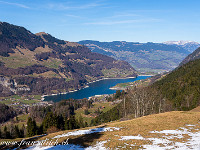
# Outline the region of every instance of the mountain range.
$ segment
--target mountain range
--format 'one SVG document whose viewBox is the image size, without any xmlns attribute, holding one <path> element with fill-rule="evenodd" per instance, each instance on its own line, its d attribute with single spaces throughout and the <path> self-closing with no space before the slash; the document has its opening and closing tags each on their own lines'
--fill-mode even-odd
<svg viewBox="0 0 200 150">
<path fill-rule="evenodd" d="M 192 41 L 186 41 L 180 40 L 182 41 L 171 41 L 163 42 L 164 44 L 171 45 L 175 45 L 176 47 L 176 45 L 184 48 L 190 52 L 192 52 L 198 48 L 199 46 L 200 48 L 200 43 Z"/>
<path fill-rule="evenodd" d="M 6 96 L 14 94 L 48 94 L 64 92 L 81 88 L 89 82 L 106 77 L 126 77 L 131 76 L 135 77 L 137 75 L 135 69 L 125 61 L 120 61 L 110 57 L 97 53 L 93 53 L 85 46 L 79 44 L 58 39 L 48 34 L 43 32 L 35 34 L 32 33 L 23 27 L 14 25 L 4 22 L 0 22 L 0 96 Z"/>
<path fill-rule="evenodd" d="M 80 41 L 79 43 L 84 45 L 91 49 L 91 51 L 103 54 L 114 58 L 120 60 L 125 60 L 131 64 L 134 68 L 140 72 L 153 72 L 158 73 L 160 72 L 169 71 L 177 67 L 182 60 L 189 54 L 194 51 L 194 50 L 200 46 L 200 44 L 196 42 L 186 41 L 175 41 L 160 43 L 154 43 L 150 42 L 146 43 L 133 42 L 119 41 L 107 42 L 103 42 L 88 40 L 84 40 L 86 41 Z"/>
<path fill-rule="evenodd" d="M 199 48 L 185 58 L 176 69 L 168 73 L 160 74 L 152 77 L 145 80 L 142 80 L 138 82 L 126 83 L 130 85 L 126 89 L 126 94 L 121 103 L 107 112 L 95 118 L 95 122 L 101 124 L 101 123 L 110 121 L 105 119 L 113 116 L 113 112 L 117 112 L 120 117 L 116 119 L 130 117 L 136 118 L 144 116 L 172 111 L 188 111 L 198 107 L 200 104 L 200 77 L 199 79 L 200 73 L 200 48 Z"/>
<path fill-rule="evenodd" d="M 68 137 L 70 143 L 68 146 L 58 147 L 55 145 L 52 149 L 70 149 L 71 147 L 79 149 L 83 148 L 94 149 L 111 149 L 109 148 L 118 149 L 139 149 L 143 148 L 154 149 L 169 149 L 173 148 L 186 149 L 192 148 L 193 149 L 199 149 L 199 136 L 200 130 L 199 130 L 200 90 L 200 60 L 196 57 L 200 49 L 198 49 L 190 55 L 190 59 L 187 63 L 183 64 L 171 72 L 149 78 L 149 79 L 133 83 L 131 87 L 124 92 L 117 91 L 114 98 L 121 100 L 117 105 L 104 112 L 101 113 L 92 120 L 92 126 L 98 125 L 99 126 L 79 130 L 77 129 L 73 131 L 65 131 L 47 134 L 47 136 L 39 140 L 43 140 L 46 138 L 59 139 L 59 141 L 63 141 Z M 35 149 L 40 149 L 41 147 L 34 146 Z M 146 82 L 143 86 L 139 84 Z M 62 102 L 62 104 L 66 104 L 66 102 Z"/>
<path fill-rule="evenodd" d="M 160 63 L 163 67 L 176 57 L 169 58 L 176 54 L 183 55 L 189 55 L 182 61 L 178 67 L 171 72 L 151 77 L 145 80 L 134 82 L 127 90 L 122 92 L 118 91 L 113 95 L 108 95 L 103 101 L 107 100 L 113 107 L 102 104 L 97 107 L 93 108 L 95 101 L 99 104 L 100 101 L 87 100 L 88 99 L 76 100 L 69 99 L 54 104 L 50 107 L 43 106 L 39 107 L 38 106 L 27 109 L 25 121 L 28 124 L 20 129 L 14 123 L 23 118 L 18 117 L 10 123 L 13 125 L 8 128 L 4 125 L 4 130 L 1 134 L 3 138 L 8 139 L 12 136 L 17 142 L 21 142 L 20 136 L 16 136 L 17 131 L 24 136 L 31 136 L 26 141 L 50 139 L 55 140 L 59 139 L 60 143 L 67 139 L 70 144 L 64 145 L 60 144 L 52 146 L 51 149 L 81 148 L 85 149 L 87 147 L 92 149 L 117 148 L 133 149 L 144 148 L 146 144 L 151 149 L 156 147 L 161 148 L 182 148 L 184 149 L 198 147 L 199 137 L 199 112 L 193 112 L 187 110 L 199 111 L 200 99 L 200 47 L 190 54 L 193 50 L 185 49 L 186 45 L 196 45 L 192 42 L 145 43 L 117 42 L 104 42 L 104 47 L 109 47 L 102 49 L 102 43 L 95 41 L 95 43 L 84 46 L 80 44 L 57 39 L 49 34 L 43 32 L 34 34 L 22 27 L 9 24 L 4 22 L 0 22 L 0 96 L 7 96 L 13 94 L 44 94 L 64 92 L 85 86 L 88 82 L 105 77 L 118 77 L 137 76 L 136 71 L 126 62 L 116 60 L 110 56 L 128 53 L 130 57 L 135 55 L 138 56 L 137 65 L 142 62 L 139 58 L 148 59 L 153 64 L 148 66 L 154 67 Z M 17 115 L 14 111 L 12 106 L 1 105 L 0 120 L 2 122 L 14 117 Z M 91 121 L 91 126 L 103 124 L 101 126 L 89 128 L 81 116 L 85 116 L 92 117 L 92 111 L 97 114 Z M 42 123 L 38 123 L 33 119 L 37 116 L 41 117 Z M 1 149 L 10 149 L 5 145 L 0 145 Z M 14 148 L 19 148 L 19 143 L 10 146 Z M 95 52 L 107 53 L 108 57 Z M 29 148 L 41 149 L 37 145 Z M 135 118 L 134 120 L 120 121 L 121 120 Z M 79 116 L 79 120 L 75 118 L 74 114 Z M 86 46 L 93 48 L 92 52 Z M 88 129 L 76 130 L 83 127 Z M 79 111 L 81 107 L 86 111 Z M 42 135 L 33 137 L 32 136 L 41 134 Z M 164 61 L 167 55 L 168 60 Z M 109 50 L 115 48 L 115 51 Z M 69 131 L 62 131 L 60 130 L 71 130 Z M 132 46 L 135 48 L 133 52 Z M 104 124 L 112 121 L 112 123 Z M 159 57 L 162 57 L 156 62 Z"/>
</svg>

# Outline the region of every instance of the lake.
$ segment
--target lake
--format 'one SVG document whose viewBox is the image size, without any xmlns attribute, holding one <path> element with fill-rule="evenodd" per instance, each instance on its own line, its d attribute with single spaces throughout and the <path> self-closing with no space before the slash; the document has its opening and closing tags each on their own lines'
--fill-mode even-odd
<svg viewBox="0 0 200 150">
<path fill-rule="evenodd" d="M 64 99 L 70 99 L 68 98 L 78 99 L 89 98 L 89 97 L 97 95 L 110 94 L 116 93 L 116 90 L 114 90 L 108 89 L 114 86 L 119 83 L 133 82 L 134 81 L 148 78 L 149 76 L 138 76 L 137 78 L 133 78 L 117 79 L 108 79 L 102 80 L 88 84 L 89 87 L 73 92 L 68 93 L 66 94 L 62 94 L 49 96 L 45 96 L 44 99 L 46 101 L 52 101 L 57 102 Z"/>
</svg>

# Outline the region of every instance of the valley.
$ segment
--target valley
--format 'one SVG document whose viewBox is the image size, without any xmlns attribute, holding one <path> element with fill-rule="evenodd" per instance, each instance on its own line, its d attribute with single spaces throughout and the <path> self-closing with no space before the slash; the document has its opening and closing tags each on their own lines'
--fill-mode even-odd
<svg viewBox="0 0 200 150">
<path fill-rule="evenodd" d="M 199 43 L 188 41 L 173 41 L 162 43 L 145 43 L 120 41 L 108 42 L 90 41 L 70 42 L 58 39 L 47 33 L 43 32 L 34 34 L 23 27 L 14 25 L 4 22 L 0 22 L 0 121 L 1 125 L 0 132 L 0 149 L 105 149 L 199 149 L 200 127 L 199 121 L 200 89 L 199 79 L 200 73 L 200 54 Z M 40 142 L 52 141 L 53 145 L 48 144 L 41 146 Z M 27 145 L 26 142 L 33 142 L 35 141 L 37 145 Z M 22 139 L 26 139 L 24 145 L 18 145 Z M 14 144 L 5 144 L 6 141 L 14 142 Z"/>
<path fill-rule="evenodd" d="M 91 97 L 97 97 L 101 95 L 107 95 L 116 93 L 116 90 L 111 90 L 110 88 L 115 85 L 119 83 L 124 83 L 138 80 L 142 80 L 151 77 L 149 76 L 139 76 L 135 78 L 115 78 L 104 78 L 106 79 L 99 80 L 95 82 L 87 84 L 87 87 L 84 88 L 77 91 L 72 91 L 68 93 L 64 94 L 66 93 L 56 95 L 48 96 L 44 96 L 44 100 L 47 101 L 52 101 L 57 102 L 63 99 L 67 99 L 71 98 L 76 99 L 81 99 L 85 98 L 89 99 Z"/>
<path fill-rule="evenodd" d="M 109 78 L 132 77 L 136 77 L 137 73 L 134 68 L 130 66 L 127 62 L 113 59 L 113 58 L 92 52 L 86 47 L 77 43 L 70 42 L 58 39 L 44 32 L 36 34 L 34 34 L 22 27 L 17 26 L 4 22 L 0 22 L 0 32 L 2 33 L 0 36 L 0 85 L 0 96 L 4 96 L 30 94 L 34 95 L 51 94 L 56 94 L 66 92 L 73 90 L 77 90 L 84 87 L 89 82 L 106 77 Z"/>
<path fill-rule="evenodd" d="M 176 68 L 183 59 L 190 53 L 197 49 L 200 45 L 199 43 L 190 41 L 175 41 L 160 43 L 147 42 L 149 43 L 130 42 L 122 41 L 104 42 L 88 40 L 83 40 L 85 41 L 80 41 L 79 43 L 84 45 L 91 49 L 91 51 L 110 56 L 116 59 L 120 60 L 124 60 L 128 62 L 139 72 L 145 72 L 151 74 L 161 73 L 172 70 L 172 69 Z"/>
</svg>

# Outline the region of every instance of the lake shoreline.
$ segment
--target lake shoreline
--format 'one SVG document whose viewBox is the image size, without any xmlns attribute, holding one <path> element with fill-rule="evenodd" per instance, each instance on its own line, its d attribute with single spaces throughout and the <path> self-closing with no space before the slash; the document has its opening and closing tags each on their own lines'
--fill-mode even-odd
<svg viewBox="0 0 200 150">
<path fill-rule="evenodd" d="M 114 87 L 108 88 L 111 90 L 121 90 L 119 91 L 124 90 L 127 88 Z"/>
<path fill-rule="evenodd" d="M 140 76 L 151 76 L 151 77 L 156 75 L 137 75 Z"/>
<path fill-rule="evenodd" d="M 131 77 L 117 78 L 104 78 L 95 80 L 91 82 L 86 83 L 86 86 L 83 87 L 79 89 L 71 91 L 60 93 L 56 94 L 44 95 L 41 96 L 41 101 L 44 101 L 45 99 L 45 97 L 52 96 L 61 95 L 70 93 L 78 91 L 89 87 L 89 84 L 97 82 L 104 80 L 111 79 L 133 79 L 138 77 L 139 75 L 135 77 Z"/>
<path fill-rule="evenodd" d="M 112 90 L 125 90 L 129 87 L 128 86 L 124 87 L 120 87 L 118 84 L 114 86 L 108 89 Z M 152 77 L 154 75 L 138 75 L 138 77 L 141 76 L 145 76 Z M 134 85 L 129 85 L 132 86 Z"/>
</svg>

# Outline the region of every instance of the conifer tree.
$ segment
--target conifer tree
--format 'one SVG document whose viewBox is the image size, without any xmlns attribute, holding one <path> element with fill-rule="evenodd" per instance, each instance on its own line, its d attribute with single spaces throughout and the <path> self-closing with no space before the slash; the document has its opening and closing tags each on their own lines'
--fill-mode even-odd
<svg viewBox="0 0 200 150">
<path fill-rule="evenodd" d="M 85 121 L 85 125 L 83 126 L 88 127 L 88 125 L 87 121 Z"/>
<path fill-rule="evenodd" d="M 64 119 L 62 115 L 60 116 L 58 116 L 58 128 L 62 130 L 64 130 L 64 128 L 65 124 Z"/>
<path fill-rule="evenodd" d="M 10 133 L 10 131 L 9 133 L 6 125 L 4 128 L 4 134 L 3 134 L 5 139 L 7 139 L 11 138 Z"/>
<path fill-rule="evenodd" d="M 20 131 L 17 125 L 15 125 L 14 130 L 14 134 L 15 132 L 14 136 L 15 138 L 19 138 L 23 136 L 20 134 Z"/>
<path fill-rule="evenodd" d="M 69 121 L 69 130 L 70 130 L 74 129 L 79 128 L 79 127 L 74 115 L 71 115 Z"/>
<path fill-rule="evenodd" d="M 0 127 L 0 140 L 2 137 L 2 132 Z"/>
<path fill-rule="evenodd" d="M 115 99 L 119 98 L 121 95 L 121 94 L 120 90 L 117 90 L 115 95 Z"/>
<path fill-rule="evenodd" d="M 23 123 L 22 129 L 21 127 L 20 132 L 21 138 L 25 137 L 27 133 L 27 131 Z"/>
<path fill-rule="evenodd" d="M 65 130 L 69 130 L 69 119 L 66 118 L 65 121 Z"/>
<path fill-rule="evenodd" d="M 33 136 L 37 134 L 37 128 L 35 120 L 30 117 L 28 118 L 27 127 L 27 135 L 28 137 Z"/>
<path fill-rule="evenodd" d="M 13 138 L 15 138 L 15 134 L 16 136 L 15 131 L 13 124 L 11 124 L 9 128 L 10 137 Z"/>
<path fill-rule="evenodd" d="M 79 126 L 80 128 L 84 128 L 85 124 L 84 124 L 82 116 L 80 114 L 79 119 Z"/>
<path fill-rule="evenodd" d="M 47 131 L 47 129 L 54 126 L 54 127 L 59 128 L 59 121 L 57 120 L 59 120 L 57 116 L 58 115 L 54 115 L 53 112 L 48 112 L 45 118 L 44 119 L 42 125 L 43 123 L 43 130 L 46 131 Z"/>
</svg>

